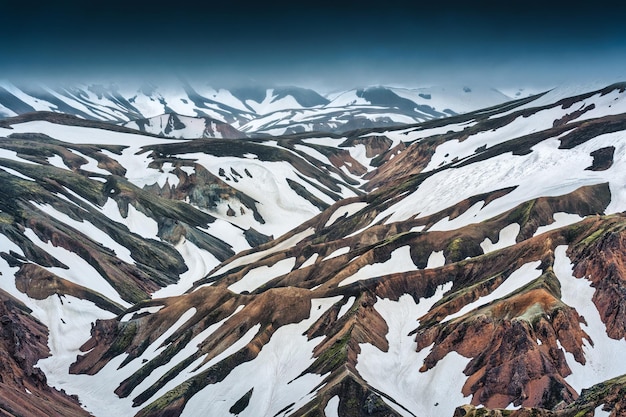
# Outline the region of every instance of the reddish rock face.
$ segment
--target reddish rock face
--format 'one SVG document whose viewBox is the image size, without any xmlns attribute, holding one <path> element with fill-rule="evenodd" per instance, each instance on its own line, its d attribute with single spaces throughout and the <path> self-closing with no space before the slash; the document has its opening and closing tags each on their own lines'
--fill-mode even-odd
<svg viewBox="0 0 626 417">
<path fill-rule="evenodd" d="M 48 331 L 45 326 L 30 316 L 29 311 L 23 304 L 4 291 L 0 290 L 0 414 L 5 415 L 43 417 L 47 416 L 70 417 L 87 416 L 91 414 L 82 409 L 78 400 L 48 386 L 46 378 L 40 369 L 35 367 L 36 362 L 51 355 L 48 348 Z"/>
<path fill-rule="evenodd" d="M 607 325 L 607 334 L 614 339 L 622 339 L 626 337 L 626 312 L 622 307 L 626 302 L 626 229 L 622 223 L 614 223 L 598 230 L 578 245 L 570 248 L 568 255 L 572 257 L 575 265 L 574 274 L 578 277 L 585 277 L 592 282 L 592 286 L 596 289 L 593 298 L 593 302 L 599 311 L 601 319 Z"/>
<path fill-rule="evenodd" d="M 580 327 L 581 319 L 576 312 L 558 300 L 558 286 L 553 275 L 549 273 L 543 276 L 533 288 L 497 301 L 459 318 L 416 330 L 416 339 L 418 351 L 435 343 L 420 371 L 424 372 L 436 365 L 439 360 L 452 351 L 472 359 L 463 371 L 468 377 L 463 389 L 464 396 L 472 395 L 472 404 L 477 405 L 481 404 L 493 408 L 505 407 L 509 404 L 550 408 L 561 401 L 572 402 L 578 395 L 563 379 L 571 373 L 559 344 L 584 364 L 582 341 L 589 338 Z"/>
</svg>

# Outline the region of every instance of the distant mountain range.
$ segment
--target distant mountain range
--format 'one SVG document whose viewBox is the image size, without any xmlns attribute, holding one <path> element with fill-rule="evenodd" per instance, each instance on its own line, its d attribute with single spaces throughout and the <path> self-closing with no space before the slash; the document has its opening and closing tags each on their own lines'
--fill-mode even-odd
<svg viewBox="0 0 626 417">
<path fill-rule="evenodd" d="M 0 117 L 8 117 L 35 111 L 51 111 L 75 115 L 82 118 L 127 124 L 134 127 L 145 128 L 148 132 L 171 136 L 196 134 L 200 137 L 223 137 L 216 133 L 212 136 L 212 129 L 204 130 L 212 123 L 229 124 L 244 135 L 276 134 L 288 134 L 314 131 L 339 132 L 357 129 L 419 122 L 467 112 L 505 102 L 512 99 L 494 89 L 461 87 L 436 87 L 416 89 L 391 88 L 382 86 L 355 89 L 323 96 L 313 90 L 295 87 L 217 89 L 207 86 L 192 86 L 187 83 L 156 85 L 123 86 L 94 84 L 82 84 L 58 86 L 35 84 L 19 85 L 0 81 Z M 182 127 L 159 130 L 164 120 L 155 120 L 168 114 L 186 117 Z M 195 123 L 190 118 L 199 119 Z"/>
<path fill-rule="evenodd" d="M 27 91 L 4 84 L 3 111 L 22 114 L 0 119 L 0 416 L 117 416 L 366 417 L 370 416 L 541 417 L 622 416 L 626 403 L 626 191 L 626 83 L 598 89 L 565 88 L 471 110 L 459 106 L 467 91 L 456 92 L 457 115 L 440 104 L 427 122 L 369 127 L 340 132 L 308 132 L 277 135 L 243 129 L 261 116 L 284 112 L 297 125 L 291 109 L 296 101 L 310 113 L 330 105 L 374 107 L 393 96 L 397 112 L 417 111 L 417 98 L 396 89 L 356 90 L 326 97 L 302 90 L 289 94 L 272 90 L 216 91 L 211 109 L 207 91 L 186 95 L 187 104 L 152 90 L 129 96 L 102 90 Z M 254 116 L 243 125 L 218 119 L 218 109 L 238 117 Z M 182 116 L 182 105 L 212 113 Z"/>
</svg>

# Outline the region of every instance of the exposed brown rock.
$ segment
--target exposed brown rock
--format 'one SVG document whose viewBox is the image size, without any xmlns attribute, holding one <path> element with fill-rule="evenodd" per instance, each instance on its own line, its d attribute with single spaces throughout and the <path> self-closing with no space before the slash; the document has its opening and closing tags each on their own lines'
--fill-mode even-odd
<svg viewBox="0 0 626 417">
<path fill-rule="evenodd" d="M 366 173 L 367 169 L 359 162 L 353 158 L 349 152 L 345 150 L 339 150 L 329 156 L 329 160 L 335 167 L 339 168 L 344 167 L 352 174 L 360 176 Z"/>
<path fill-rule="evenodd" d="M 602 320 L 606 326 L 607 334 L 614 339 L 621 339 L 626 337 L 626 311 L 623 307 L 626 303 L 626 226 L 622 217 L 613 217 L 611 222 L 596 228 L 576 245 L 569 248 L 568 255 L 574 264 L 574 275 L 579 278 L 584 277 L 590 281 L 595 289 L 593 301 L 599 312 Z"/>
<path fill-rule="evenodd" d="M 510 403 L 517 405 L 550 408 L 562 401 L 572 402 L 578 395 L 563 379 L 571 373 L 557 341 L 580 362 L 585 363 L 582 349 L 583 339 L 590 339 L 580 327 L 582 320 L 575 311 L 558 300 L 559 292 L 558 282 L 552 273 L 546 273 L 527 289 L 491 303 L 460 318 L 427 327 L 418 328 L 416 335 L 418 351 L 434 343 L 434 347 L 425 359 L 420 371 L 425 372 L 451 351 L 455 351 L 463 356 L 472 358 L 464 371 L 468 378 L 463 389 L 464 396 L 472 394 L 472 405 L 483 404 L 491 408 L 505 407 Z"/>
<path fill-rule="evenodd" d="M 91 301 L 99 307 L 119 315 L 124 310 L 121 306 L 98 293 L 88 288 L 76 284 L 62 278 L 37 265 L 28 263 L 30 264 L 22 264 L 15 276 L 15 284 L 17 289 L 27 294 L 29 297 L 40 300 L 44 299 L 52 295 L 70 295 L 77 298 Z"/>
<path fill-rule="evenodd" d="M 403 142 L 386 152 L 386 162 L 391 161 L 391 155 L 394 155 L 392 163 L 383 163 L 378 169 L 367 174 L 363 178 L 369 180 L 364 188 L 369 191 L 373 190 L 384 185 L 392 184 L 403 178 L 419 173 L 428 165 L 438 145 L 446 141 L 444 137 L 441 136 L 426 140 L 425 139 L 407 146 Z"/>
<path fill-rule="evenodd" d="M 593 161 L 591 166 L 586 168 L 586 170 L 597 171 L 603 171 L 609 169 L 613 164 L 613 159 L 615 148 L 613 145 L 608 147 L 601 148 L 589 153 L 593 157 Z"/>
<path fill-rule="evenodd" d="M 569 123 L 569 122 L 578 118 L 587 112 L 595 109 L 595 105 L 593 103 L 589 105 L 581 108 L 565 115 L 562 118 L 558 119 L 553 122 L 553 127 L 557 127 Z"/>
<path fill-rule="evenodd" d="M 560 403 L 550 409 L 525 407 L 515 410 L 477 408 L 473 405 L 463 405 L 455 410 L 454 417 L 591 417 L 596 415 L 595 411 L 599 408 L 608 413 L 610 417 L 623 417 L 626 413 L 626 376 L 621 376 L 595 385 L 587 389 L 583 389 L 581 395 L 571 404 Z"/>
</svg>

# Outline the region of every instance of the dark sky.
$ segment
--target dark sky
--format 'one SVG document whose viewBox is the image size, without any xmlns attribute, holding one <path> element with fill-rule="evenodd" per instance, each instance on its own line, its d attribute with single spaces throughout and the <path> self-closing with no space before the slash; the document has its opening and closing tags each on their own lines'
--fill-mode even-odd
<svg viewBox="0 0 626 417">
<path fill-rule="evenodd" d="M 224 0 L 199 4 L 186 0 L 172 0 L 166 4 L 133 0 L 42 2 L 0 0 L 0 78 L 61 79 L 119 78 L 132 76 L 151 79 L 176 75 L 224 85 L 257 82 L 272 84 L 294 84 L 328 89 L 374 84 L 385 84 L 417 87 L 432 84 L 485 84 L 497 87 L 524 86 L 550 87 L 563 82 L 584 82 L 626 80 L 626 4 L 618 6 L 597 1 L 553 4 L 548 0 L 542 2 L 448 1 L 426 3 L 402 1 L 357 2 L 347 6 L 337 1 L 283 2 L 260 1 L 253 3 Z"/>
</svg>

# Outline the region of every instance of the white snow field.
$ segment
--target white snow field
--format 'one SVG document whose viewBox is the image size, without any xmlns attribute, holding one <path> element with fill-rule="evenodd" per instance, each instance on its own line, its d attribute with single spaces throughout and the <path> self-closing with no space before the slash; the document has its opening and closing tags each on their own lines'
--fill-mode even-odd
<svg viewBox="0 0 626 417">
<path fill-rule="evenodd" d="M 499 235 L 497 242 L 493 243 L 489 238 L 485 238 L 485 240 L 480 245 L 483 250 L 485 254 L 494 251 L 510 246 L 514 245 L 520 230 L 520 224 L 514 223 L 500 230 Z M 580 220 L 580 216 L 576 216 Z M 543 231 L 550 230 L 548 229 Z"/>
<path fill-rule="evenodd" d="M 441 360 L 435 367 L 424 373 L 418 371 L 430 350 L 429 346 L 417 353 L 414 336 L 409 336 L 410 332 L 419 326 L 417 318 L 427 313 L 434 303 L 440 299 L 451 287 L 451 282 L 439 287 L 434 295 L 427 299 L 421 298 L 417 304 L 410 295 L 404 295 L 397 301 L 379 299 L 374 306 L 390 328 L 386 336 L 389 346 L 388 352 L 384 352 L 369 344 L 360 344 L 361 352 L 358 357 L 357 370 L 370 385 L 393 399 L 383 397 L 384 401 L 403 416 L 451 416 L 458 405 L 469 403 L 470 399 L 462 396 L 461 389 L 466 380 L 463 370 L 470 360 L 452 352 Z"/>
<path fill-rule="evenodd" d="M 522 156 L 509 154 L 499 155 L 488 160 L 436 173 L 424 180 L 417 190 L 379 214 L 371 224 L 389 216 L 385 223 L 389 224 L 393 222 L 406 220 L 415 216 L 428 216 L 475 195 L 517 185 L 515 190 L 485 206 L 479 203 L 453 221 L 437 224 L 437 230 L 448 230 L 447 224 L 454 222 L 449 228 L 459 227 L 464 224 L 481 222 L 513 208 L 523 202 L 543 196 L 555 196 L 567 194 L 584 185 L 592 185 L 608 182 L 611 190 L 612 199 L 606 214 L 626 210 L 626 193 L 620 192 L 623 188 L 623 180 L 620 174 L 626 167 L 626 134 L 621 132 L 600 135 L 571 149 L 558 149 L 560 142 L 556 139 L 548 139 L 534 146 L 531 153 Z M 592 164 L 591 152 L 607 146 L 615 146 L 614 164 L 606 171 L 596 171 L 584 170 Z"/>
<path fill-rule="evenodd" d="M 229 286 L 228 289 L 236 293 L 241 293 L 245 291 L 251 292 L 273 278 L 289 273 L 295 267 L 296 259 L 292 257 L 277 262 L 271 266 L 261 266 L 248 271 L 245 276 L 235 283 Z"/>
<path fill-rule="evenodd" d="M 582 220 L 584 218 L 577 214 L 574 214 L 558 212 L 553 214 L 554 222 L 544 226 L 539 226 L 533 236 L 536 236 L 549 231 L 553 230 L 573 224 Z"/>
<path fill-rule="evenodd" d="M 317 387 L 324 379 L 325 375 L 308 374 L 300 376 L 303 371 L 314 362 L 313 349 L 321 341 L 322 336 L 309 340 L 303 334 L 328 308 L 341 299 L 341 296 L 313 300 L 308 318 L 299 323 L 286 325 L 278 329 L 269 342 L 261 350 L 258 356 L 253 360 L 239 365 L 221 382 L 205 387 L 187 403 L 182 416 L 191 417 L 202 415 L 213 416 L 230 415 L 229 410 L 232 405 L 252 388 L 254 388 L 249 404 L 238 416 L 245 417 L 263 417 L 284 416 L 304 405 L 314 397 Z M 293 406 L 287 407 L 294 402 Z"/>
<path fill-rule="evenodd" d="M 389 260 L 381 263 L 375 263 L 370 265 L 366 265 L 360 269 L 353 275 L 342 280 L 339 284 L 339 286 L 347 285 L 358 281 L 394 273 L 407 272 L 417 269 L 410 256 L 410 246 L 403 246 L 393 251 Z"/>
</svg>

